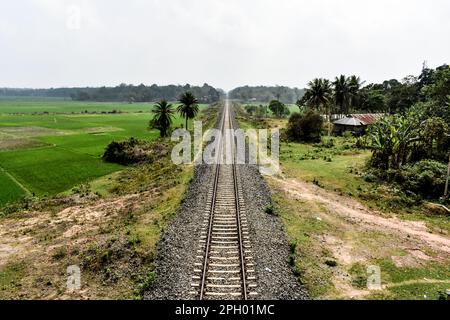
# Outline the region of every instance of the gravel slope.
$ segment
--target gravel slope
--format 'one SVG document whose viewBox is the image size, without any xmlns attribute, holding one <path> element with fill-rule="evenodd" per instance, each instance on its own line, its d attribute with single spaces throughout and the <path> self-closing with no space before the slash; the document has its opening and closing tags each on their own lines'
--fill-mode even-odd
<svg viewBox="0 0 450 320">
<path fill-rule="evenodd" d="M 208 165 L 200 165 L 195 167 L 194 177 L 184 202 L 178 211 L 177 215 L 164 232 L 157 246 L 156 265 L 156 276 L 155 281 L 152 287 L 148 292 L 144 294 L 144 299 L 168 299 L 172 300 L 183 299 L 192 299 L 193 295 L 189 295 L 192 273 L 201 230 L 202 214 L 204 211 L 209 185 L 213 183 L 213 167 Z"/>
</svg>

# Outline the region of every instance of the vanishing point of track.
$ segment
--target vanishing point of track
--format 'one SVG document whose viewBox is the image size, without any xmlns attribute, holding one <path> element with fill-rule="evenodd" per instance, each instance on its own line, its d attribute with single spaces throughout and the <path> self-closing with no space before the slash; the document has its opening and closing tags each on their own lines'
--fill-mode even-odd
<svg viewBox="0 0 450 320">
<path fill-rule="evenodd" d="M 242 192 L 238 177 L 239 170 L 234 161 L 225 163 L 221 161 L 216 161 L 214 179 L 208 194 L 201 234 L 198 245 L 196 260 L 191 284 L 192 288 L 191 292 L 197 299 L 239 299 L 246 300 L 250 296 L 258 295 L 255 290 L 256 284 L 255 270 L 248 230 L 248 224 Z M 220 129 L 223 134 L 218 147 L 217 158 L 222 159 L 228 155 L 234 159 L 235 154 L 233 138 L 224 134 L 226 129 L 233 129 L 233 123 L 228 100 L 226 100 L 220 123 Z"/>
</svg>

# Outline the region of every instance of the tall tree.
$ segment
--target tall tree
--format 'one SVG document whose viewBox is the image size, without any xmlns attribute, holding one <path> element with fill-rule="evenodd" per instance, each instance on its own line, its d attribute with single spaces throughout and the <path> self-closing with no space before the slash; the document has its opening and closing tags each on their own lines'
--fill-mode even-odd
<svg viewBox="0 0 450 320">
<path fill-rule="evenodd" d="M 161 137 L 165 137 L 168 135 L 169 129 L 172 123 L 172 119 L 174 115 L 173 105 L 164 100 L 162 100 L 156 104 L 152 112 L 154 115 L 149 124 L 150 128 L 159 129 Z"/>
<path fill-rule="evenodd" d="M 350 93 L 349 88 L 349 82 L 345 75 L 341 75 L 340 77 L 336 77 L 334 83 L 333 81 L 334 91 L 334 102 L 340 113 L 348 114 L 349 108 Z"/>
<path fill-rule="evenodd" d="M 191 92 L 186 92 L 179 98 L 179 103 L 181 103 L 182 104 L 178 106 L 177 110 L 180 114 L 181 116 L 185 118 L 185 128 L 187 131 L 188 127 L 188 119 L 194 119 L 197 114 L 199 110 L 198 105 L 198 101 L 195 97 Z"/>
<path fill-rule="evenodd" d="M 349 99 L 349 108 L 353 110 L 359 109 L 361 100 L 360 97 L 360 91 L 363 84 L 364 84 L 359 77 L 353 75 L 347 79 L 348 83 Z"/>
<path fill-rule="evenodd" d="M 276 117 L 280 118 L 284 116 L 285 115 L 289 114 L 289 110 L 287 108 L 283 103 L 278 100 L 272 100 L 269 105 L 269 108 Z"/>
<path fill-rule="evenodd" d="M 309 82 L 306 90 L 305 97 L 306 104 L 310 107 L 314 108 L 318 110 L 324 110 L 329 116 L 329 120 L 331 119 L 330 110 L 330 103 L 332 99 L 332 89 L 331 84 L 329 80 L 320 78 L 316 78 Z"/>
</svg>

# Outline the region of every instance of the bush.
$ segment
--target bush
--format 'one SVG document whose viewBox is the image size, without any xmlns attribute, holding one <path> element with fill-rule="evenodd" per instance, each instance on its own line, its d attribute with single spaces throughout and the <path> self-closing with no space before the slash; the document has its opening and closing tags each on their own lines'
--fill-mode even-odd
<svg viewBox="0 0 450 320">
<path fill-rule="evenodd" d="M 444 193 L 445 180 L 447 172 L 447 167 L 445 164 L 432 160 L 422 160 L 410 166 L 405 167 L 403 170 L 405 181 L 405 187 L 410 191 L 421 195 L 426 198 L 439 198 Z"/>
<path fill-rule="evenodd" d="M 432 160 L 423 160 L 411 165 L 407 166 L 400 170 L 395 177 L 396 181 L 400 183 L 406 191 L 412 192 L 422 196 L 425 198 L 438 198 L 443 195 L 447 170 L 447 166 L 445 164 Z"/>
<path fill-rule="evenodd" d="M 300 141 L 309 142 L 320 142 L 321 133 L 323 122 L 323 118 L 319 114 L 311 110 L 304 114 L 294 113 L 290 116 L 288 125 L 286 133 L 288 140 L 300 142 Z"/>
<path fill-rule="evenodd" d="M 327 139 L 323 141 L 323 146 L 326 148 L 333 148 L 334 146 L 334 139 L 332 138 L 327 138 Z"/>
<path fill-rule="evenodd" d="M 289 110 L 284 104 L 277 100 L 272 100 L 269 105 L 269 108 L 275 116 L 279 118 L 289 115 Z"/>
<path fill-rule="evenodd" d="M 113 141 L 107 146 L 103 156 L 103 159 L 108 162 L 119 163 L 117 164 L 127 165 L 146 162 L 151 162 L 162 157 L 166 156 L 171 152 L 168 144 L 157 141 L 152 143 L 135 139 L 136 138 L 131 138 L 128 140 L 119 142 Z"/>
<path fill-rule="evenodd" d="M 273 205 L 271 204 L 265 207 L 265 213 L 269 214 L 270 215 L 277 215 L 276 211 Z"/>
<path fill-rule="evenodd" d="M 343 132 L 342 136 L 346 139 L 350 139 L 353 138 L 353 133 L 350 131 L 347 131 Z"/>
<path fill-rule="evenodd" d="M 253 105 L 248 105 L 244 107 L 246 108 L 245 109 L 247 113 L 251 116 L 252 115 L 257 111 L 257 107 Z"/>
</svg>

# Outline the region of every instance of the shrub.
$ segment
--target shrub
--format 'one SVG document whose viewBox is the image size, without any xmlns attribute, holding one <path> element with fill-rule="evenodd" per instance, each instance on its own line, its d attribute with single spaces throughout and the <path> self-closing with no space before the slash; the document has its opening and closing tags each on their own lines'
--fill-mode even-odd
<svg viewBox="0 0 450 320">
<path fill-rule="evenodd" d="M 289 110 L 284 104 L 277 100 L 272 100 L 269 105 L 269 108 L 276 117 L 280 118 L 284 116 L 289 115 Z"/>
<path fill-rule="evenodd" d="M 337 262 L 334 260 L 329 259 L 325 261 L 325 264 L 330 267 L 335 267 L 337 266 Z"/>
<path fill-rule="evenodd" d="M 246 112 L 250 115 L 252 115 L 257 111 L 257 107 L 253 105 L 249 105 L 245 106 L 245 108 Z"/>
<path fill-rule="evenodd" d="M 80 197 L 84 197 L 89 195 L 91 192 L 91 185 L 88 183 L 83 183 L 79 185 L 74 187 L 72 190 L 72 191 L 74 194 L 78 194 Z"/>
<path fill-rule="evenodd" d="M 328 138 L 324 141 L 323 142 L 323 146 L 326 148 L 333 148 L 334 146 L 334 139 L 332 138 Z"/>
<path fill-rule="evenodd" d="M 119 163 L 117 164 L 127 165 L 146 162 L 151 162 L 162 157 L 164 157 L 169 154 L 169 145 L 158 141 L 150 143 L 145 141 L 138 140 L 134 138 L 129 138 L 131 139 L 119 142 L 113 141 L 107 146 L 103 156 L 103 159 L 108 162 Z"/>
<path fill-rule="evenodd" d="M 349 139 L 353 138 L 353 133 L 350 131 L 345 131 L 342 135 L 345 139 Z"/>
<path fill-rule="evenodd" d="M 276 211 L 273 205 L 271 204 L 265 207 L 265 213 L 269 214 L 270 215 L 276 215 Z"/>
<path fill-rule="evenodd" d="M 323 122 L 323 118 L 317 113 L 311 110 L 304 114 L 294 113 L 290 116 L 288 126 L 286 132 L 287 137 L 290 141 L 294 141 L 301 142 L 299 141 L 312 142 L 320 142 L 321 133 Z"/>
<path fill-rule="evenodd" d="M 371 183 L 373 183 L 377 181 L 377 177 L 371 174 L 368 174 L 363 177 L 364 181 Z"/>
<path fill-rule="evenodd" d="M 153 284 L 155 280 L 155 273 L 153 272 L 149 272 L 148 274 L 140 277 L 137 289 L 137 293 L 139 297 L 142 297 L 146 291 L 150 289 Z"/>
<path fill-rule="evenodd" d="M 400 170 L 395 177 L 395 180 L 401 184 L 405 190 L 418 194 L 426 198 L 439 198 L 443 193 L 445 182 L 447 167 L 445 164 L 432 160 L 423 160 L 411 165 L 407 166 Z"/>
</svg>

